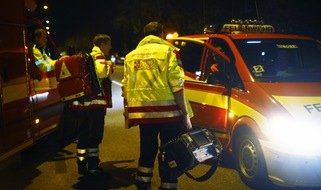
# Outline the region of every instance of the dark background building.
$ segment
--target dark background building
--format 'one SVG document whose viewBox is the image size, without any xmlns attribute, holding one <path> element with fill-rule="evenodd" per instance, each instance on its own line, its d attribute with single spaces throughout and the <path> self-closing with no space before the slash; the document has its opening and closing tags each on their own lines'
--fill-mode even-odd
<svg viewBox="0 0 321 190">
<path fill-rule="evenodd" d="M 189 34 L 202 33 L 205 25 L 210 24 L 220 24 L 228 22 L 232 19 L 254 19 L 263 20 L 267 23 L 275 26 L 277 32 L 301 34 L 321 39 L 321 0 L 315 0 L 304 1 L 300 0 L 203 0 L 197 1 L 183 0 L 91 0 L 79 1 L 75 0 L 38 0 L 38 7 L 34 14 L 44 20 L 49 18 L 49 22 L 51 35 L 61 50 L 69 46 L 74 47 L 80 50 L 90 50 L 92 46 L 91 40 L 96 33 L 107 33 L 112 37 L 113 53 L 118 53 L 124 55 L 133 49 L 143 36 L 142 30 L 145 24 L 154 20 L 159 21 L 165 25 L 167 32 L 178 32 L 180 36 Z M 43 5 L 48 5 L 48 10 L 43 9 Z"/>
</svg>

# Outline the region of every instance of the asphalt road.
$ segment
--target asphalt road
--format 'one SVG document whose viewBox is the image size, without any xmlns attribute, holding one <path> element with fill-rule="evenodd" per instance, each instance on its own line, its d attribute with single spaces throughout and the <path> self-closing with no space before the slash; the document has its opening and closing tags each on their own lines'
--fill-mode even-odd
<svg viewBox="0 0 321 190">
<path fill-rule="evenodd" d="M 70 190 L 74 189 L 85 190 L 104 190 L 108 189 L 113 190 L 119 189 L 134 190 L 133 179 L 133 175 L 137 167 L 139 152 L 139 133 L 138 128 L 125 129 L 124 124 L 121 92 L 119 84 L 122 74 L 122 66 L 116 66 L 115 69 L 113 88 L 113 108 L 107 111 L 104 138 L 100 148 L 101 167 L 105 170 L 110 172 L 114 175 L 112 180 L 94 180 L 85 178 L 78 175 L 76 164 L 76 140 L 73 140 L 61 148 L 57 142 L 49 138 L 41 139 L 35 146 L 22 153 L 20 162 L 0 171 L 0 190 Z M 196 182 L 184 175 L 179 178 L 179 189 L 182 190 L 250 190 L 251 188 L 242 183 L 236 170 L 232 167 L 224 167 L 220 166 L 212 177 L 208 180 L 204 182 Z M 205 164 L 200 164 L 190 172 L 196 176 L 200 176 L 206 172 L 210 166 Z M 152 184 L 152 190 L 157 190 L 160 182 L 158 176 L 157 169 L 155 169 Z"/>
</svg>

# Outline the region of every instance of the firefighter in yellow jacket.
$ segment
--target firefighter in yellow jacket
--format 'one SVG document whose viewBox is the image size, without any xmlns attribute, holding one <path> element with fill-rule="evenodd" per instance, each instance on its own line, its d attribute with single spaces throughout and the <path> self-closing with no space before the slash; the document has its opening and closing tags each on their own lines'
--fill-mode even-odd
<svg viewBox="0 0 321 190">
<path fill-rule="evenodd" d="M 99 146 L 102 140 L 104 131 L 104 121 L 107 109 L 112 107 L 111 96 L 111 83 L 109 77 L 113 71 L 111 62 L 106 61 L 106 56 L 108 55 L 111 48 L 111 38 L 107 35 L 103 34 L 99 34 L 94 37 L 93 42 L 94 46 L 92 50 L 91 55 L 95 63 L 96 71 L 97 76 L 101 84 L 101 91 L 98 95 L 82 100 L 72 101 L 72 107 L 77 110 L 79 121 L 80 119 L 79 136 L 77 146 L 77 161 L 79 174 L 85 174 L 91 177 L 100 178 L 102 179 L 111 178 L 111 174 L 102 170 L 99 166 L 100 161 L 99 156 Z"/>
<path fill-rule="evenodd" d="M 167 41 L 163 39 L 164 34 L 163 27 L 159 22 L 151 22 L 145 26 L 144 31 L 145 38 L 141 40 L 136 49 L 126 55 L 124 69 L 124 77 L 122 81 L 122 86 L 126 112 L 129 126 L 139 125 L 140 131 L 140 154 L 138 170 L 135 179 L 135 184 L 138 190 L 150 189 L 150 184 L 152 179 L 154 164 L 158 151 L 158 135 L 160 135 L 161 145 L 177 137 L 187 129 L 193 128 L 190 121 L 189 107 L 185 98 L 184 91 L 184 72 L 178 58 L 178 53 L 175 47 Z M 177 179 L 169 179 L 167 173 L 159 168 L 161 183 L 160 189 L 165 190 L 171 189 L 172 190 L 177 189 Z"/>
<path fill-rule="evenodd" d="M 47 34 L 46 30 L 42 29 L 43 28 L 39 28 L 34 31 L 34 41 L 35 45 L 33 47 L 33 54 L 35 59 L 35 63 L 38 68 L 43 72 L 48 72 L 54 70 L 54 67 L 57 60 L 53 60 L 49 57 L 45 51 L 46 46 L 47 42 Z"/>
</svg>

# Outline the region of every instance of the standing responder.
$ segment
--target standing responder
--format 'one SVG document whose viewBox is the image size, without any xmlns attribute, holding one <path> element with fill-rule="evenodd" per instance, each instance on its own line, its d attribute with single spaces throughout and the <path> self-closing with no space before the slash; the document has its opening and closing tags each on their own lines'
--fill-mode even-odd
<svg viewBox="0 0 321 190">
<path fill-rule="evenodd" d="M 101 178 L 104 179 L 112 177 L 110 173 L 104 171 L 99 166 L 100 161 L 99 156 L 99 146 L 103 138 L 106 110 L 106 108 L 112 108 L 111 95 L 111 82 L 109 78 L 113 71 L 111 62 L 106 61 L 106 56 L 108 55 L 111 48 L 111 38 L 105 34 L 99 34 L 94 37 L 93 42 L 94 46 L 92 49 L 91 55 L 93 58 L 96 69 L 97 76 L 101 85 L 101 92 L 97 95 L 93 97 L 85 99 L 82 101 L 72 101 L 72 107 L 77 110 L 78 117 L 80 121 L 79 132 L 79 136 L 77 146 L 77 161 L 79 174 L 86 174 L 91 177 Z"/>
<path fill-rule="evenodd" d="M 177 137 L 184 131 L 192 128 L 189 111 L 184 92 L 184 72 L 178 58 L 178 53 L 175 47 L 164 39 L 164 35 L 163 26 L 157 22 L 151 22 L 145 26 L 144 31 L 145 38 L 141 40 L 136 49 L 126 55 L 124 67 L 124 77 L 122 81 L 122 86 L 125 105 L 128 104 L 125 108 L 128 112 L 127 116 L 129 126 L 135 125 L 139 125 L 140 133 L 140 154 L 138 170 L 135 179 L 135 184 L 138 190 L 149 190 L 153 174 L 154 162 L 158 152 L 158 135 L 160 135 L 161 145 Z M 164 171 L 159 167 L 159 172 L 161 180 L 160 190 L 173 190 L 177 189 L 177 179 L 169 179 L 168 171 Z"/>
</svg>

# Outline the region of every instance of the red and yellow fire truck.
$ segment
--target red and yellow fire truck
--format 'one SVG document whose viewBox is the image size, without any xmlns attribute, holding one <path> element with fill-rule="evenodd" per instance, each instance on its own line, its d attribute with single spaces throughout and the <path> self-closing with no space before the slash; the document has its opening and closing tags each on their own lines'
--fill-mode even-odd
<svg viewBox="0 0 321 190">
<path fill-rule="evenodd" d="M 60 138 L 67 134 L 65 129 L 72 132 L 72 117 L 68 118 L 68 112 L 65 104 L 61 102 L 57 89 L 57 82 L 53 72 L 43 73 L 35 66 L 32 50 L 32 34 L 35 28 L 44 27 L 39 20 L 33 17 L 26 9 L 23 0 L 18 1 L 1 1 L 0 5 L 1 9 L 0 14 L 0 163 L 6 159 L 18 153 L 34 144 L 38 139 L 55 131 L 60 133 Z M 48 53 L 55 60 L 59 55 L 52 40 L 49 35 L 47 47 Z M 66 126 L 69 121 L 70 126 Z"/>
<path fill-rule="evenodd" d="M 259 187 L 268 184 L 295 187 L 321 187 L 321 48 L 321 43 L 317 40 L 303 36 L 275 33 L 273 26 L 260 23 L 254 20 L 233 21 L 218 28 L 215 24 L 204 28 L 204 34 L 193 35 L 168 39 L 180 49 L 182 61 L 186 72 L 185 90 L 195 115 L 192 119 L 193 126 L 212 129 L 220 139 L 226 151 L 232 154 L 235 159 L 236 167 L 242 180 L 251 187 Z"/>
</svg>

